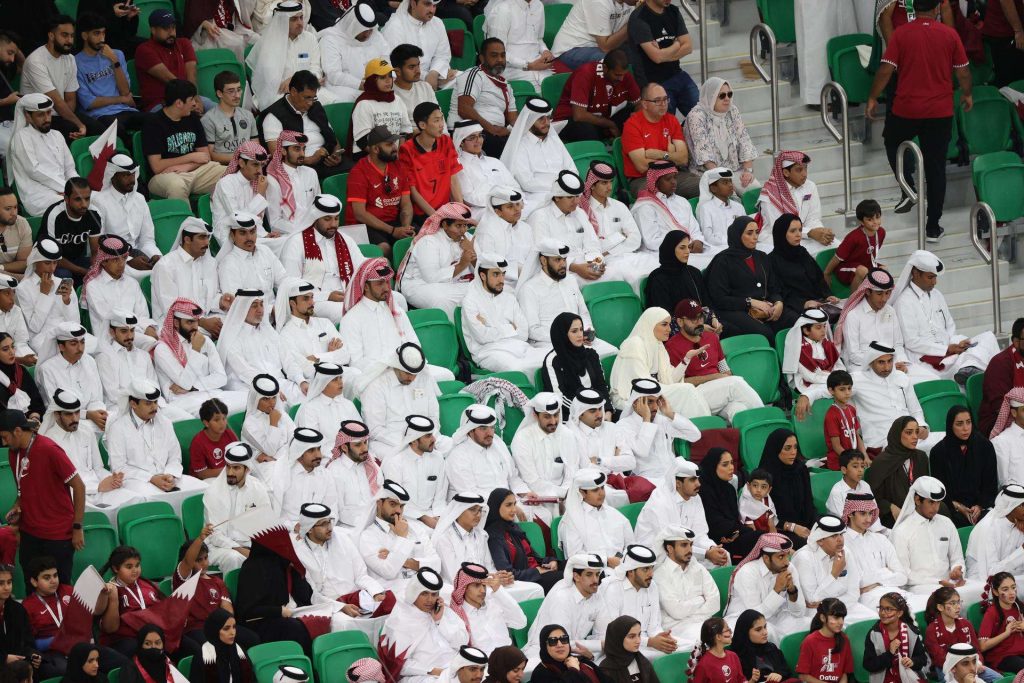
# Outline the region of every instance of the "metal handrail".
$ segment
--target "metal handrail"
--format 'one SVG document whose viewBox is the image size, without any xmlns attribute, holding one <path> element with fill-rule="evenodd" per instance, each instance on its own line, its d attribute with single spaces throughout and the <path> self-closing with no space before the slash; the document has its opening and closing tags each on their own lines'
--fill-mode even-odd
<svg viewBox="0 0 1024 683">
<path fill-rule="evenodd" d="M 821 112 L 821 119 L 823 124 L 835 140 L 843 146 L 844 202 L 844 207 L 835 212 L 846 216 L 850 215 L 852 208 L 851 148 L 849 128 L 848 109 L 848 98 L 845 89 L 838 82 L 830 81 L 823 86 L 820 96 Z M 834 93 L 840 105 L 841 122 L 842 128 L 841 132 L 836 129 L 829 116 L 828 108 L 829 96 Z"/>
<path fill-rule="evenodd" d="M 926 239 L 926 209 L 925 205 L 926 189 L 926 183 L 923 171 L 924 160 L 920 147 L 911 140 L 906 140 L 900 144 L 897 150 L 897 166 L 896 179 L 903 193 L 916 202 L 918 211 L 918 250 L 924 250 Z M 905 154 L 908 150 L 913 153 L 915 161 L 917 190 L 911 187 L 906 179 L 904 167 L 905 163 Z"/>
<path fill-rule="evenodd" d="M 1003 334 L 1001 327 L 1002 322 L 998 256 L 996 249 L 996 234 L 997 221 L 991 208 L 986 202 L 977 202 L 972 206 L 970 214 L 970 235 L 973 246 L 984 261 L 991 266 L 992 307 L 994 320 L 993 325 L 993 333 L 997 338 L 1001 338 Z M 978 234 L 978 217 L 983 211 L 987 217 L 990 228 L 990 241 L 991 249 L 986 248 Z"/>
<path fill-rule="evenodd" d="M 700 44 L 699 58 L 701 78 L 701 83 L 706 82 L 708 75 L 708 55 L 706 11 L 706 0 L 697 0 L 697 10 L 694 10 L 690 3 L 686 0 L 680 0 L 680 4 L 685 12 L 698 27 L 698 33 Z"/>
<path fill-rule="evenodd" d="M 780 152 L 780 137 L 778 89 L 777 41 L 773 31 L 769 26 L 763 23 L 758 23 L 750 31 L 750 59 L 763 81 L 770 86 L 772 125 L 772 154 Z M 762 34 L 765 38 L 768 46 L 769 60 L 769 72 L 765 72 L 758 59 L 760 48 L 759 39 Z"/>
</svg>

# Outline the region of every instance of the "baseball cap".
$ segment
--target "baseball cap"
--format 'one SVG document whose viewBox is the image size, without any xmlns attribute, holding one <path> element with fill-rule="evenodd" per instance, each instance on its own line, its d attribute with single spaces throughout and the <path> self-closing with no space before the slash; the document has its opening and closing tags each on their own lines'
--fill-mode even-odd
<svg viewBox="0 0 1024 683">
<path fill-rule="evenodd" d="M 148 21 L 150 27 L 159 27 L 164 28 L 176 25 L 176 20 L 172 11 L 167 9 L 158 9 L 150 13 Z"/>
<path fill-rule="evenodd" d="M 385 125 L 376 125 L 364 137 L 364 141 L 360 146 L 364 148 L 371 145 L 380 144 L 386 142 L 393 142 L 399 139 L 399 135 L 392 133 Z"/>
<path fill-rule="evenodd" d="M 364 71 L 364 78 L 367 78 L 371 76 L 387 76 L 393 74 L 393 67 L 387 60 L 380 58 L 368 61 Z"/>
<path fill-rule="evenodd" d="M 703 308 L 697 301 L 690 299 L 684 299 L 677 303 L 674 310 L 674 318 L 692 319 L 703 318 Z"/>
</svg>

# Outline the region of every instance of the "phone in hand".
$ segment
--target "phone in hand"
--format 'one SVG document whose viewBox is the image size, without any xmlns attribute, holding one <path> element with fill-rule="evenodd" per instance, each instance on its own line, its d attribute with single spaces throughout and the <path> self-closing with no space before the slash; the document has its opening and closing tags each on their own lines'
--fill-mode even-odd
<svg viewBox="0 0 1024 683">
<path fill-rule="evenodd" d="M 73 288 L 73 278 L 62 278 L 59 283 L 59 287 L 62 287 L 70 289 Z"/>
</svg>

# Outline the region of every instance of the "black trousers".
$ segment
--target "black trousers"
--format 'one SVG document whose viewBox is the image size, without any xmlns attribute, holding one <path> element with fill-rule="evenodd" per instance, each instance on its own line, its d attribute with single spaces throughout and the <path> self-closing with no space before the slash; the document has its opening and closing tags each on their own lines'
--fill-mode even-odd
<svg viewBox="0 0 1024 683">
<path fill-rule="evenodd" d="M 887 157 L 895 175 L 897 167 L 897 149 L 902 142 L 918 137 L 923 157 L 927 199 L 927 230 L 929 234 L 937 234 L 942 213 L 946 190 L 946 154 L 952 134 L 952 117 L 944 118 L 910 119 L 891 114 L 887 117 L 883 134 Z M 908 176 L 908 183 L 916 189 L 916 185 L 912 176 Z"/>
<path fill-rule="evenodd" d="M 748 334 L 762 334 L 769 342 L 770 346 L 774 347 L 775 336 L 778 331 L 791 327 L 799 316 L 792 309 L 788 310 L 784 309 L 778 321 L 757 321 L 744 311 L 716 311 L 717 316 L 723 325 L 723 338 Z"/>
<path fill-rule="evenodd" d="M 55 540 L 43 539 L 33 536 L 22 529 L 20 533 L 19 554 L 19 561 L 24 574 L 27 594 L 31 594 L 34 590 L 30 582 L 28 568 L 34 557 L 51 556 L 56 560 L 60 583 L 69 585 L 73 585 L 72 576 L 74 548 L 70 539 L 64 540 Z"/>
<path fill-rule="evenodd" d="M 484 132 L 483 152 L 489 157 L 500 158 L 509 136 L 497 136 Z M 458 105 L 453 102 L 453 107 Z"/>
<path fill-rule="evenodd" d="M 263 643 L 286 641 L 290 640 L 295 641 L 302 646 L 304 652 L 307 656 L 312 657 L 312 642 L 308 631 L 303 623 L 297 618 L 276 617 L 259 619 L 248 622 L 246 626 L 256 632 Z"/>
<path fill-rule="evenodd" d="M 560 139 L 564 142 L 599 140 L 609 137 L 607 129 L 600 128 L 590 123 L 579 122 L 569 119 L 559 135 Z M 609 118 L 619 127 L 620 131 L 633 111 L 632 105 L 628 105 Z"/>
<path fill-rule="evenodd" d="M 86 128 L 85 135 L 90 136 L 102 134 L 109 123 L 105 126 L 96 119 L 90 116 L 79 113 L 75 114 Z M 60 132 L 70 144 L 71 140 L 69 136 L 73 133 L 77 132 L 78 128 L 71 122 L 55 114 L 52 118 L 52 128 Z"/>
<path fill-rule="evenodd" d="M 1024 51 L 1017 49 L 1013 43 L 1013 38 L 990 38 L 986 37 L 984 41 L 991 51 L 994 68 L 995 85 L 998 89 L 1014 81 L 1024 78 Z"/>
</svg>

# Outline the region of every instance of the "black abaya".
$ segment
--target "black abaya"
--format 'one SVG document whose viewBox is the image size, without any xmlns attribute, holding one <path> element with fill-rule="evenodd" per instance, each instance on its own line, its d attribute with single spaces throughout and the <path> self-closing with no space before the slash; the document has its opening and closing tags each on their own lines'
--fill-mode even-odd
<svg viewBox="0 0 1024 683">
<path fill-rule="evenodd" d="M 709 529 L 708 535 L 714 543 L 722 545 L 729 553 L 734 563 L 748 554 L 753 548 L 762 532 L 753 529 L 741 523 L 737 491 L 730 483 L 719 478 L 715 473 L 721 458 L 728 451 L 719 448 L 711 448 L 699 465 L 699 476 L 701 484 L 700 495 Z M 724 539 L 732 539 L 724 543 Z"/>
</svg>

